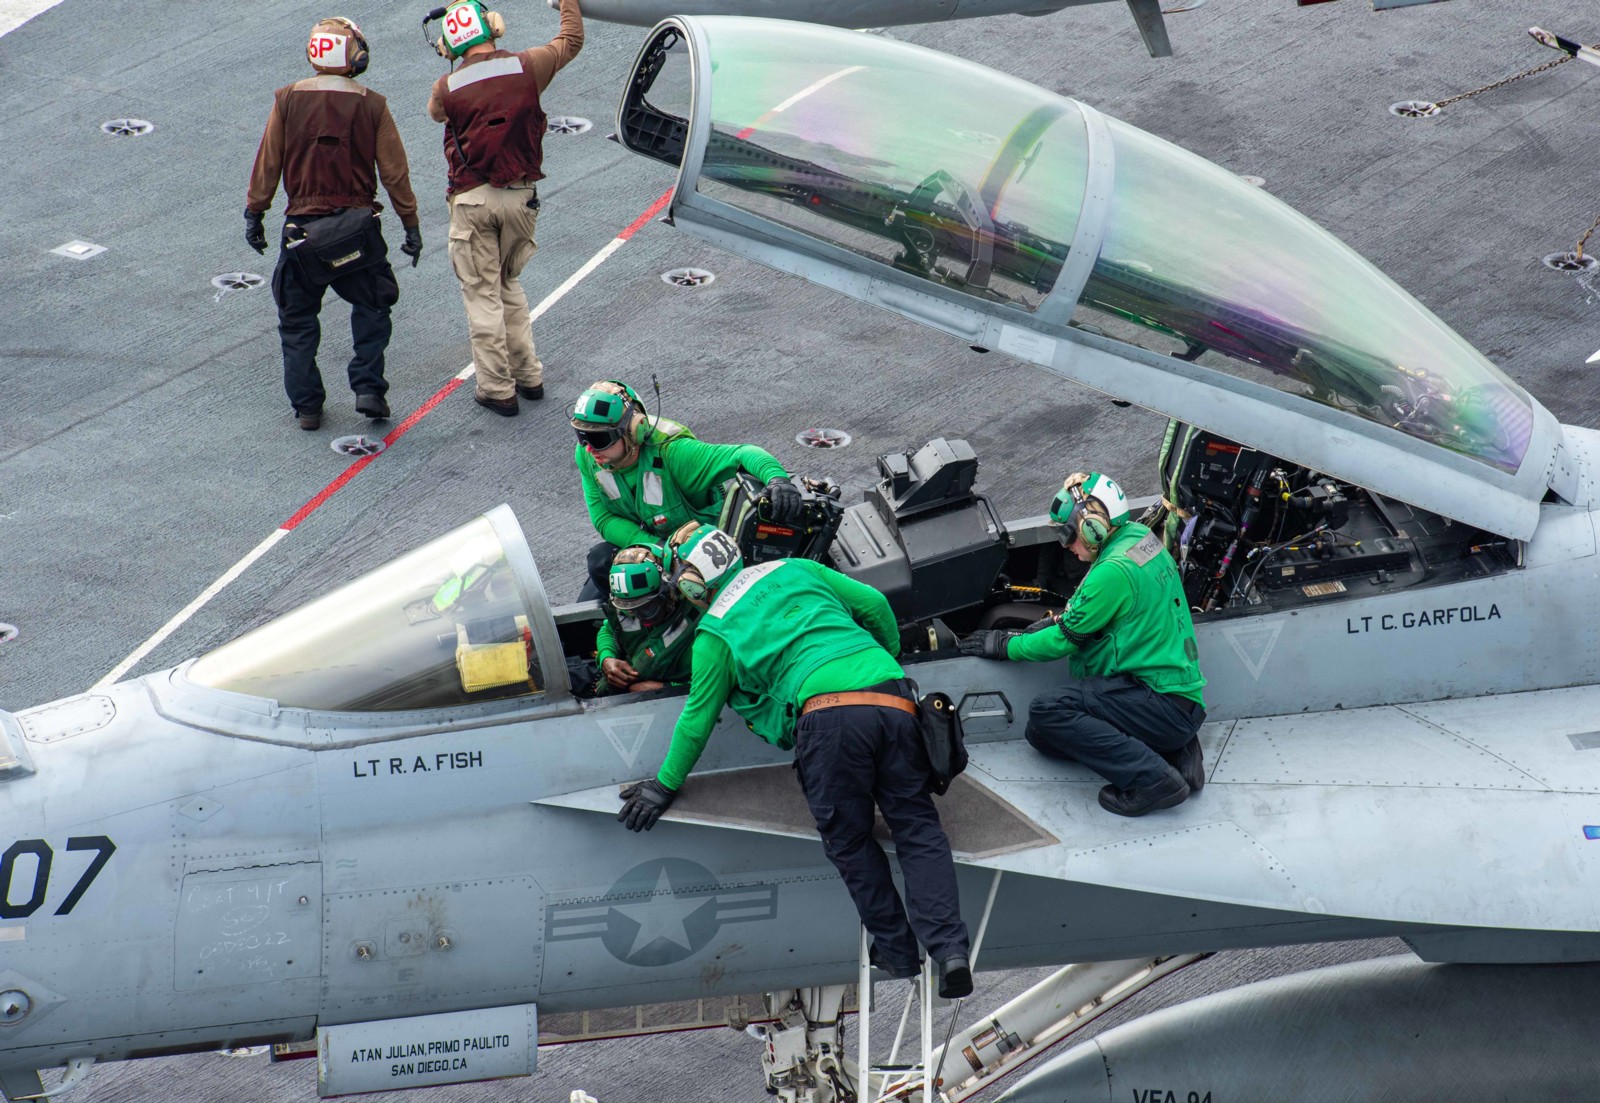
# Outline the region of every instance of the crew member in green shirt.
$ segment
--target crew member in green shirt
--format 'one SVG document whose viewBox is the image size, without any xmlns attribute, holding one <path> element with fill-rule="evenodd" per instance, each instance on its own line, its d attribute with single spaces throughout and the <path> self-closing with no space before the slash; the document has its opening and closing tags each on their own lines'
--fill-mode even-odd
<svg viewBox="0 0 1600 1103">
<path fill-rule="evenodd" d="M 939 991 L 947 999 L 972 992 L 968 934 L 961 917 L 952 853 L 928 789 L 930 769 L 912 696 L 898 661 L 899 633 L 889 603 L 878 591 L 811 560 L 781 559 L 745 569 L 733 538 L 711 525 L 699 525 L 673 550 L 672 578 L 686 599 L 705 610 L 693 641 L 690 697 L 674 729 L 667 757 L 656 776 L 626 788 L 620 819 L 633 831 L 649 830 L 672 801 L 698 759 L 725 703 L 734 707 L 758 736 L 783 749 L 794 748 L 799 779 L 829 858 L 839 870 L 872 940 L 872 963 L 895 977 L 914 977 L 920 968 L 919 940 L 939 967 Z M 887 857 L 872 836 L 875 802 L 893 836 L 906 887 L 905 905 L 896 892 Z"/>
<path fill-rule="evenodd" d="M 689 682 L 691 645 L 700 610 L 683 599 L 662 573 L 663 549 L 654 545 L 632 545 L 616 553 L 609 577 L 610 600 L 604 604 L 606 618 L 597 633 L 597 651 L 601 676 L 594 687 L 596 696 L 628 692 L 642 692 Z"/>
<path fill-rule="evenodd" d="M 579 600 L 598 599 L 606 590 L 606 578 L 616 551 L 631 544 L 660 542 L 688 521 L 716 524 L 723 504 L 724 486 L 741 468 L 765 483 L 766 515 L 780 524 L 801 518 L 803 496 L 771 453 L 753 445 L 715 444 L 699 441 L 681 423 L 649 415 L 634 389 L 617 381 L 601 381 L 586 389 L 569 412 L 579 440 L 574 455 L 591 521 L 603 540 L 588 552 L 588 579 Z"/>
<path fill-rule="evenodd" d="M 1205 784 L 1199 733 L 1205 715 L 1195 630 L 1176 567 L 1158 536 L 1131 519 L 1121 487 L 1100 473 L 1070 475 L 1049 510 L 1061 544 L 1091 566 L 1063 612 L 1030 632 L 983 631 L 960 641 L 963 654 L 1018 661 L 1048 661 L 1068 657 L 1073 680 L 1061 690 L 1037 696 L 1032 703 L 1025 737 L 1045 755 L 1079 761 L 1112 782 L 1098 792 L 1100 806 L 1118 815 L 1135 816 L 1177 805 Z"/>
</svg>

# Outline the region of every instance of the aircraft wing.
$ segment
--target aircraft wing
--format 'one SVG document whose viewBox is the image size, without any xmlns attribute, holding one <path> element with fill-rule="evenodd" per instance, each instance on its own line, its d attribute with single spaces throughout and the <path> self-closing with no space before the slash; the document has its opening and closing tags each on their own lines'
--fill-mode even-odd
<svg viewBox="0 0 1600 1103">
<path fill-rule="evenodd" d="M 1201 736 L 1210 780 L 1202 792 L 1176 809 L 1132 821 L 1108 815 L 1095 802 L 1103 780 L 1080 766 L 1046 759 L 1019 738 L 972 743 L 969 771 L 939 804 L 959 865 L 1003 871 L 1009 875 L 1264 909 L 1281 915 L 1347 917 L 1438 931 L 1407 937 L 1420 954 L 1442 960 L 1508 960 L 1508 952 L 1493 931 L 1600 932 L 1600 723 L 1600 686 L 1450 701 L 1317 712 L 1206 724 Z M 663 821 L 793 837 L 816 837 L 790 767 L 776 765 L 696 774 Z M 614 815 L 619 806 L 615 785 L 544 798 L 535 803 Z"/>
</svg>

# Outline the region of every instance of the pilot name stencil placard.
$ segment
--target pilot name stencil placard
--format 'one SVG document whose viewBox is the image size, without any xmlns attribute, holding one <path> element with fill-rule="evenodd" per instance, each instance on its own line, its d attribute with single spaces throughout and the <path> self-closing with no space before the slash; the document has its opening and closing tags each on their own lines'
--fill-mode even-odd
<svg viewBox="0 0 1600 1103">
<path fill-rule="evenodd" d="M 482 751 L 455 751 L 451 752 L 437 752 L 431 755 L 420 754 L 356 760 L 352 762 L 352 777 L 363 778 L 444 772 L 482 767 L 484 763 Z"/>
<path fill-rule="evenodd" d="M 530 1075 L 536 1067 L 536 1007 L 532 1004 L 503 1007 L 332 1026 L 318 1029 L 319 1096 L 328 1096 Z"/>
<path fill-rule="evenodd" d="M 1462 624 L 1480 623 L 1503 618 L 1497 604 L 1490 604 L 1487 609 L 1477 605 L 1417 610 L 1346 618 L 1346 634 L 1360 634 L 1375 631 L 1388 631 Z"/>
</svg>

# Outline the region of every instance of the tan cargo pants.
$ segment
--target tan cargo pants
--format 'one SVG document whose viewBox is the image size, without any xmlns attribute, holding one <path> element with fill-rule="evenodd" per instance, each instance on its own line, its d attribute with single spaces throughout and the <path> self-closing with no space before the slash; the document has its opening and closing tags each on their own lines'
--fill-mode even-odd
<svg viewBox="0 0 1600 1103">
<path fill-rule="evenodd" d="M 538 212 L 525 205 L 534 192 L 531 188 L 496 188 L 486 184 L 451 196 L 449 255 L 462 289 L 479 392 L 493 399 L 513 398 L 516 384 L 535 386 L 543 383 L 543 365 L 535 351 L 527 299 L 519 280 L 520 272 L 537 249 L 534 236 Z"/>
</svg>

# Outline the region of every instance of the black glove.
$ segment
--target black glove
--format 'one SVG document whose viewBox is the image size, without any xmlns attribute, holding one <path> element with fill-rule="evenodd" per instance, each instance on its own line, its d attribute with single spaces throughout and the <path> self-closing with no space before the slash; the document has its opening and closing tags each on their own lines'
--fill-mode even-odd
<svg viewBox="0 0 1600 1103">
<path fill-rule="evenodd" d="M 246 209 L 244 213 L 246 243 L 259 254 L 264 254 L 268 245 L 263 223 L 264 217 L 263 213 Z"/>
<path fill-rule="evenodd" d="M 992 629 L 977 632 L 958 641 L 958 648 L 961 655 L 1000 660 L 1008 659 L 1007 648 L 1009 639 L 1018 633 L 999 629 Z"/>
<path fill-rule="evenodd" d="M 619 793 L 624 803 L 617 817 L 618 821 L 624 823 L 630 831 L 637 832 L 650 830 L 676 797 L 677 793 L 661 784 L 653 777 L 626 787 Z"/>
<path fill-rule="evenodd" d="M 802 496 L 791 480 L 785 477 L 773 478 L 766 486 L 763 496 L 767 504 L 770 519 L 782 523 L 794 522 L 800 520 L 804 509 Z"/>
<path fill-rule="evenodd" d="M 416 267 L 423 249 L 420 225 L 405 227 L 405 239 L 400 251 L 412 259 L 412 266 Z"/>
</svg>

